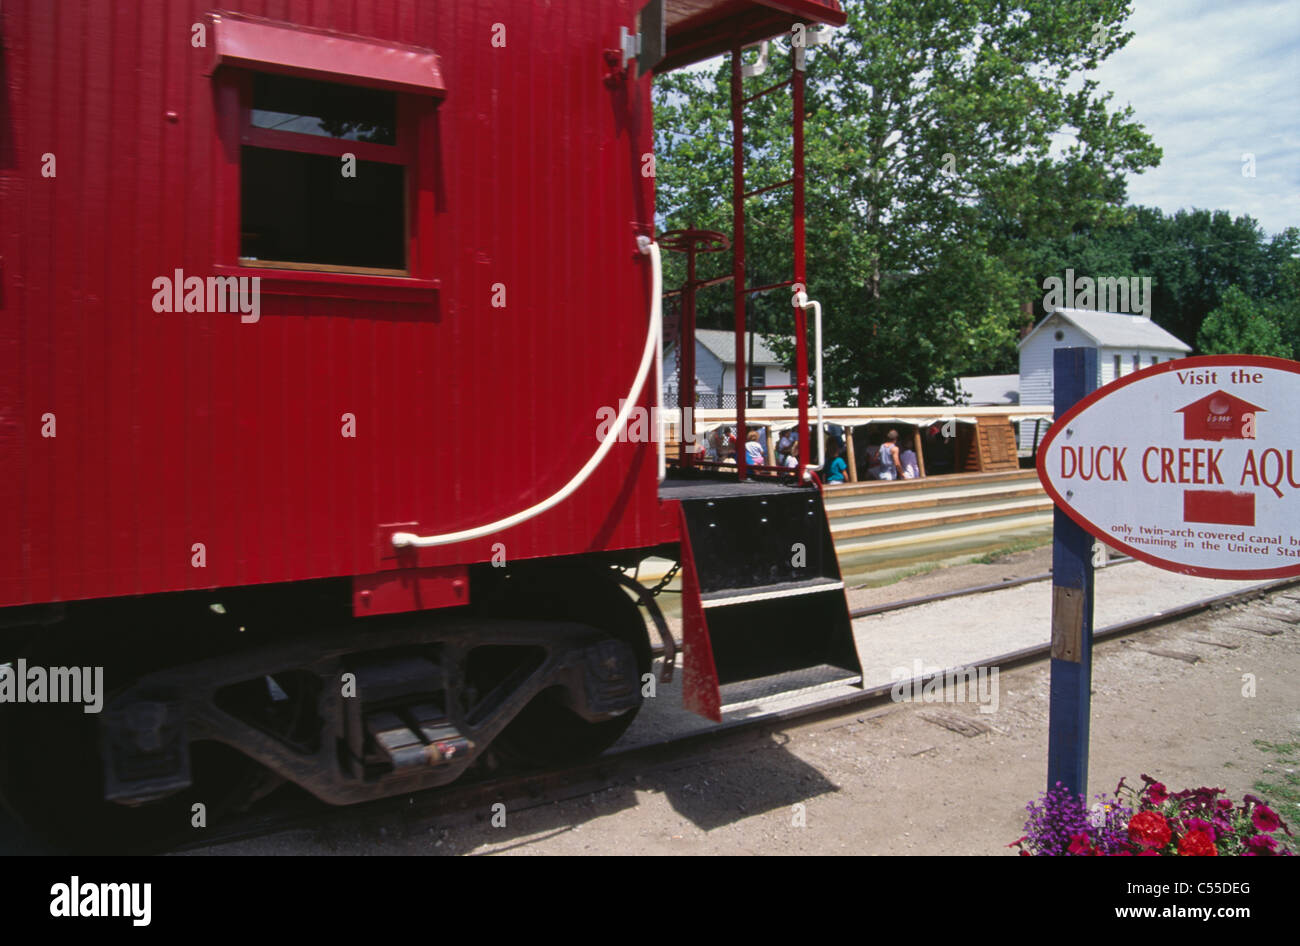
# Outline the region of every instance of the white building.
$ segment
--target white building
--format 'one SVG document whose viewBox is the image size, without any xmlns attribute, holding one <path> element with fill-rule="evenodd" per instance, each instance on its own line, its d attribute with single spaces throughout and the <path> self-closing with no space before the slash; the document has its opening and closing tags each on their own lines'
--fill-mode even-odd
<svg viewBox="0 0 1300 946">
<path fill-rule="evenodd" d="M 1020 381 L 1019 385 L 1020 403 L 1028 405 L 1050 405 L 1054 404 L 1053 361 L 1055 349 L 1071 347 L 1095 347 L 1098 351 L 1098 386 L 1150 365 L 1186 356 L 1192 348 L 1156 324 L 1148 317 L 1083 309 L 1058 308 L 1042 320 L 1019 344 Z M 1033 435 L 1033 424 L 1022 424 L 1021 445 L 1026 448 Z"/>
<path fill-rule="evenodd" d="M 735 334 L 730 331 L 697 329 L 695 358 L 697 406 L 701 408 L 735 408 L 736 381 Z M 747 333 L 745 355 L 748 363 L 752 335 L 753 362 L 747 365 L 752 385 L 760 386 L 789 384 L 791 377 L 760 335 Z M 677 347 L 675 341 L 665 348 L 663 366 L 666 405 L 677 406 Z M 756 392 L 751 403 L 758 407 L 775 409 L 786 406 L 786 390 Z"/>
</svg>

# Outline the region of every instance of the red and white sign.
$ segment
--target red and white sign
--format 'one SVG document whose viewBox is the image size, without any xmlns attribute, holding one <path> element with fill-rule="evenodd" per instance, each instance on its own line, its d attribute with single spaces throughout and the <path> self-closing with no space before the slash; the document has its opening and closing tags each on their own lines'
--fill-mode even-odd
<svg viewBox="0 0 1300 946">
<path fill-rule="evenodd" d="M 1058 507 L 1093 535 L 1149 564 L 1187 574 L 1218 578 L 1278 578 L 1300 575 L 1300 362 L 1253 356 L 1214 356 L 1175 360 L 1143 369 L 1095 391 L 1055 421 L 1038 451 L 1038 477 Z"/>
</svg>

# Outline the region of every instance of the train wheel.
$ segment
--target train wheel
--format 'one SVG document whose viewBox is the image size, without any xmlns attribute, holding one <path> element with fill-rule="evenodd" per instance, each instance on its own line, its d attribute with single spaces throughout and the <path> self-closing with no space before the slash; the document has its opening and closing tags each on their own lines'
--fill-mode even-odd
<svg viewBox="0 0 1300 946">
<path fill-rule="evenodd" d="M 503 575 L 488 595 L 487 614 L 502 617 L 573 621 L 593 627 L 593 642 L 616 639 L 630 646 L 635 654 L 639 679 L 651 671 L 652 658 L 648 632 L 636 605 L 602 567 L 564 564 L 528 564 Z M 506 759 L 531 766 L 573 762 L 600 754 L 615 743 L 634 721 L 640 705 L 612 719 L 595 722 L 585 720 L 565 705 L 563 690 L 553 689 L 537 695 L 492 744 Z"/>
<path fill-rule="evenodd" d="M 216 742 L 197 742 L 190 744 L 191 787 L 159 800 L 136 806 L 120 805 L 103 799 L 103 773 L 99 744 L 99 715 L 85 712 L 84 704 L 25 704 L 6 705 L 3 717 L 4 801 L 7 808 L 37 833 L 63 850 L 92 852 L 150 850 L 200 836 L 194 822 L 199 811 L 208 826 L 264 786 L 265 769 L 237 751 Z M 179 657 L 175 648 L 149 634 L 91 633 L 79 628 L 44 634 L 27 653 L 28 667 L 103 667 L 103 706 L 141 674 Z"/>
</svg>

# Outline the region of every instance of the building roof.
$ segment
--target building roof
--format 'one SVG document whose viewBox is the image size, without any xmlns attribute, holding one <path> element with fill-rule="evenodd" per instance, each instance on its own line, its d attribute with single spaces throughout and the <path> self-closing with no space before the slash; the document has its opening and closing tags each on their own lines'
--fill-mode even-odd
<svg viewBox="0 0 1300 946">
<path fill-rule="evenodd" d="M 1019 374 L 993 375 L 961 377 L 957 378 L 959 394 L 963 396 L 966 405 L 973 406 L 1019 405 Z"/>
<path fill-rule="evenodd" d="M 1187 353 L 1192 348 L 1145 316 L 1062 307 L 1049 314 L 1019 343 L 1022 349 L 1055 315 L 1065 319 L 1094 341 L 1098 347 L 1176 351 Z"/>
<path fill-rule="evenodd" d="M 735 335 L 732 331 L 696 329 L 696 340 L 725 364 L 735 364 Z M 767 345 L 763 336 L 752 333 L 746 333 L 746 357 L 748 358 L 750 337 L 753 336 L 753 365 L 778 365 L 783 364 Z"/>
</svg>

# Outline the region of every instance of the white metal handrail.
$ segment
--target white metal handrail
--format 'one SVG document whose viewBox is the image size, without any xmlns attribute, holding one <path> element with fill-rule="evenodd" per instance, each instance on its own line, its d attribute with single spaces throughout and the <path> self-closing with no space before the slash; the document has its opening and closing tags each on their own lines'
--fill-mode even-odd
<svg viewBox="0 0 1300 946">
<path fill-rule="evenodd" d="M 822 319 L 821 304 L 817 301 L 809 300 L 806 292 L 802 287 L 794 292 L 793 306 L 800 308 L 812 307 L 814 311 L 815 339 L 815 403 L 817 422 L 817 464 L 805 464 L 802 474 L 803 481 L 809 480 L 811 471 L 821 471 L 825 461 L 825 427 L 822 413 L 824 407 L 822 385 L 823 364 Z"/>
<path fill-rule="evenodd" d="M 419 548 L 446 545 L 481 537 L 505 530 L 535 517 L 563 502 L 585 482 L 621 437 L 631 413 L 636 406 L 648 376 L 652 360 L 656 366 L 658 385 L 658 406 L 662 406 L 662 272 L 659 246 L 649 237 L 639 236 L 637 240 L 638 250 L 650 257 L 652 272 L 650 319 L 645 346 L 634 382 L 611 429 L 584 466 L 558 491 L 540 502 L 508 517 L 476 527 L 451 533 L 423 536 L 407 532 L 396 532 L 390 537 L 395 548 Z M 659 480 L 663 481 L 666 467 L 662 413 L 659 409 L 658 448 Z"/>
</svg>

